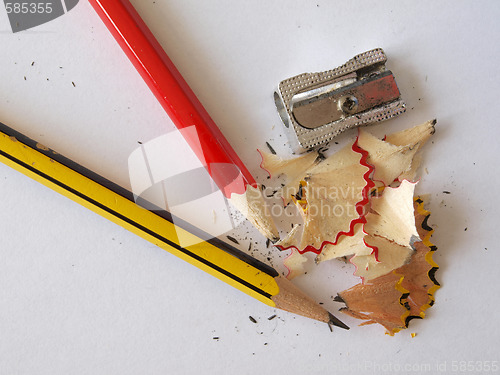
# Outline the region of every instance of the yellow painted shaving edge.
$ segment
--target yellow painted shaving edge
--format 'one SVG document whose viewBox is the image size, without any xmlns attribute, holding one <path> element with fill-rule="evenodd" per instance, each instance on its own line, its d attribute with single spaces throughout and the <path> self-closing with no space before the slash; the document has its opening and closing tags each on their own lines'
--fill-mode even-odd
<svg viewBox="0 0 500 375">
<path fill-rule="evenodd" d="M 429 299 L 427 303 L 420 307 L 420 312 L 418 316 L 423 319 L 426 316 L 424 311 L 431 307 L 435 300 L 434 295 L 436 290 L 440 288 L 440 285 L 436 284 L 430 288 L 428 292 Z M 424 216 L 428 216 L 432 213 L 424 209 L 424 201 L 418 196 L 414 198 L 414 202 L 418 203 L 416 208 L 419 214 Z M 393 335 L 405 328 L 407 328 L 406 320 L 410 315 L 410 311 L 406 310 L 401 316 L 402 328 L 396 328 L 386 334 Z M 434 268 L 439 268 L 438 264 L 433 259 L 432 255 L 435 250 L 430 250 L 425 254 L 425 259 L 429 265 L 430 265 Z M 395 289 L 399 291 L 403 295 L 410 292 L 402 286 L 404 275 L 401 275 L 393 271 L 395 275 L 401 276 L 400 280 L 395 285 Z M 423 244 L 431 249 L 436 247 L 429 241 L 435 229 L 431 229 L 422 240 Z M 400 301 L 401 305 L 404 306 L 404 302 Z"/>
<path fill-rule="evenodd" d="M 436 284 L 430 288 L 428 292 L 429 299 L 427 303 L 421 307 L 421 314 L 422 318 L 425 317 L 424 311 L 431 307 L 435 300 L 434 294 L 440 287 L 440 285 Z M 415 197 L 414 201 L 420 200 L 417 206 L 417 211 L 421 214 L 425 216 L 429 216 L 431 214 L 429 210 L 425 210 L 423 200 L 419 197 Z M 431 249 L 436 248 L 434 244 L 429 241 L 435 229 L 431 229 L 426 235 L 422 241 L 424 245 Z M 435 250 L 431 250 L 426 253 L 425 260 L 434 268 L 439 268 L 438 264 L 433 260 L 433 254 Z"/>
</svg>

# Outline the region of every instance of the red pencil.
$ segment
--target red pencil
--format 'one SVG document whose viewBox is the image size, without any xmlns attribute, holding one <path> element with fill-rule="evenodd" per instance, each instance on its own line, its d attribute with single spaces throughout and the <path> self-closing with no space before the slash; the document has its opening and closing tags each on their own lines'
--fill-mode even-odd
<svg viewBox="0 0 500 375">
<path fill-rule="evenodd" d="M 277 230 L 269 214 L 260 190 L 255 180 L 247 169 L 181 75 L 152 33 L 128 0 L 88 0 L 145 81 L 175 125 L 181 132 L 195 153 L 205 166 L 217 186 L 264 235 L 274 241 L 280 239 Z"/>
</svg>

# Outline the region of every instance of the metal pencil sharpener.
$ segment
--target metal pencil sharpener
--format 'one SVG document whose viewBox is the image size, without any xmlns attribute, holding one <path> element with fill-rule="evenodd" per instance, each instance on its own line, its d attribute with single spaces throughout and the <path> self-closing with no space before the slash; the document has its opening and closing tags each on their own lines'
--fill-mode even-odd
<svg viewBox="0 0 500 375">
<path fill-rule="evenodd" d="M 284 124 L 294 152 L 301 153 L 328 142 L 345 130 L 361 125 L 387 120 L 405 112 L 405 104 L 401 99 L 399 90 L 392 72 L 386 69 L 385 65 L 387 58 L 383 50 L 378 48 L 357 55 L 346 63 L 332 70 L 318 73 L 305 73 L 282 81 L 274 95 L 275 103 L 279 114 Z"/>
</svg>

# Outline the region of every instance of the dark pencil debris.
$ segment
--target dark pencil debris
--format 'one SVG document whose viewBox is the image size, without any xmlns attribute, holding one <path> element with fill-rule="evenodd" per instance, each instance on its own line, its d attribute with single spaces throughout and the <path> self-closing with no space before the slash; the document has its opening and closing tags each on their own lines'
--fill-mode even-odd
<svg viewBox="0 0 500 375">
<path fill-rule="evenodd" d="M 257 320 L 251 316 L 249 316 L 249 320 L 253 323 L 256 324 L 257 322 Z"/>
<path fill-rule="evenodd" d="M 234 237 L 227 235 L 226 237 L 232 242 L 236 244 L 240 244 L 239 243 Z"/>
<path fill-rule="evenodd" d="M 451 194 L 451 192 L 449 191 L 443 191 L 444 194 Z"/>
<path fill-rule="evenodd" d="M 276 155 L 276 152 L 273 148 L 269 143 L 269 142 L 266 141 L 266 144 L 268 148 L 273 155 Z"/>
<path fill-rule="evenodd" d="M 330 320 L 328 323 L 328 325 L 331 331 L 333 331 L 332 326 L 333 325 L 344 329 L 349 330 L 349 327 L 342 322 L 337 318 L 330 313 L 328 313 L 330 318 Z"/>
<path fill-rule="evenodd" d="M 277 190 L 273 190 L 270 195 L 266 195 L 267 198 L 270 198 L 274 196 L 277 192 Z"/>
<path fill-rule="evenodd" d="M 275 319 L 277 315 L 275 314 L 269 317 L 268 318 L 269 321 L 274 319 L 274 317 Z"/>
</svg>

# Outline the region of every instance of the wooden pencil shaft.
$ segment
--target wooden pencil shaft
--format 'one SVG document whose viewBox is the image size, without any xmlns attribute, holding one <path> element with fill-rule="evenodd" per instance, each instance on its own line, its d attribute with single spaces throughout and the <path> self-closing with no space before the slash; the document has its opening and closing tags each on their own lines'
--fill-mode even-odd
<svg viewBox="0 0 500 375">
<path fill-rule="evenodd" d="M 327 323 L 330 321 L 330 314 L 313 300 L 302 292 L 302 291 L 287 279 L 283 277 L 279 276 L 275 278 L 281 292 L 271 299 L 276 303 L 276 307 L 286 311 Z"/>
<path fill-rule="evenodd" d="M 181 132 L 226 197 L 231 198 L 232 194 L 244 194 L 248 185 L 256 187 L 255 181 L 159 44 L 128 0 L 89 0 L 89 1 L 148 85 L 176 126 L 181 130 L 194 125 L 196 138 L 186 137 L 187 132 Z M 167 245 L 166 249 L 204 270 L 270 305 L 318 320 L 328 322 L 328 313 L 286 280 L 278 276 L 275 270 L 238 251 L 224 249 L 234 257 L 246 265 L 239 267 L 238 274 L 219 266 L 166 238 L 96 202 L 78 191 L 71 188 L 1 151 L 0 155 L 7 159 L 8 164 L 28 175 L 33 173 L 37 175 L 35 179 L 51 187 L 78 202 L 129 229 L 160 246 L 160 242 Z M 239 175 L 235 184 L 234 170 L 228 174 L 228 164 L 236 167 Z M 111 183 L 107 181 L 102 187 L 109 189 Z M 253 283 L 237 275 L 247 276 Z M 130 194 L 122 189 L 123 197 Z M 265 282 L 259 274 L 269 278 Z M 117 195 L 116 190 L 109 190 Z M 55 153 L 49 157 L 54 158 Z M 218 242 L 214 240 L 211 244 Z"/>
<path fill-rule="evenodd" d="M 0 159 L 5 163 L 118 224 L 210 273 L 258 299 L 273 306 L 271 296 L 279 291 L 277 286 L 263 287 L 259 284 L 266 284 L 279 274 L 271 267 L 216 238 L 204 242 L 198 237 L 199 243 L 186 248 L 178 244 L 177 232 L 189 230 L 203 236 L 209 236 L 184 221 L 175 219 L 175 226 L 172 217 L 165 209 L 153 212 L 142 208 L 134 202 L 132 193 L 76 163 L 1 123 L 0 124 Z M 17 145 L 18 155 L 13 152 Z M 48 167 L 43 167 L 44 158 Z M 178 224 L 184 225 L 182 229 Z"/>
<path fill-rule="evenodd" d="M 205 241 L 185 248 L 179 245 L 175 231 L 178 227 L 171 222 L 171 215 L 164 211 L 162 216 L 140 207 L 132 200 L 130 192 L 14 130 L 0 123 L 0 160 L 17 170 L 142 237 L 268 305 L 324 322 L 330 322 L 327 317 L 331 315 L 287 280 L 283 278 L 272 268 L 215 238 L 211 243 Z"/>
</svg>

